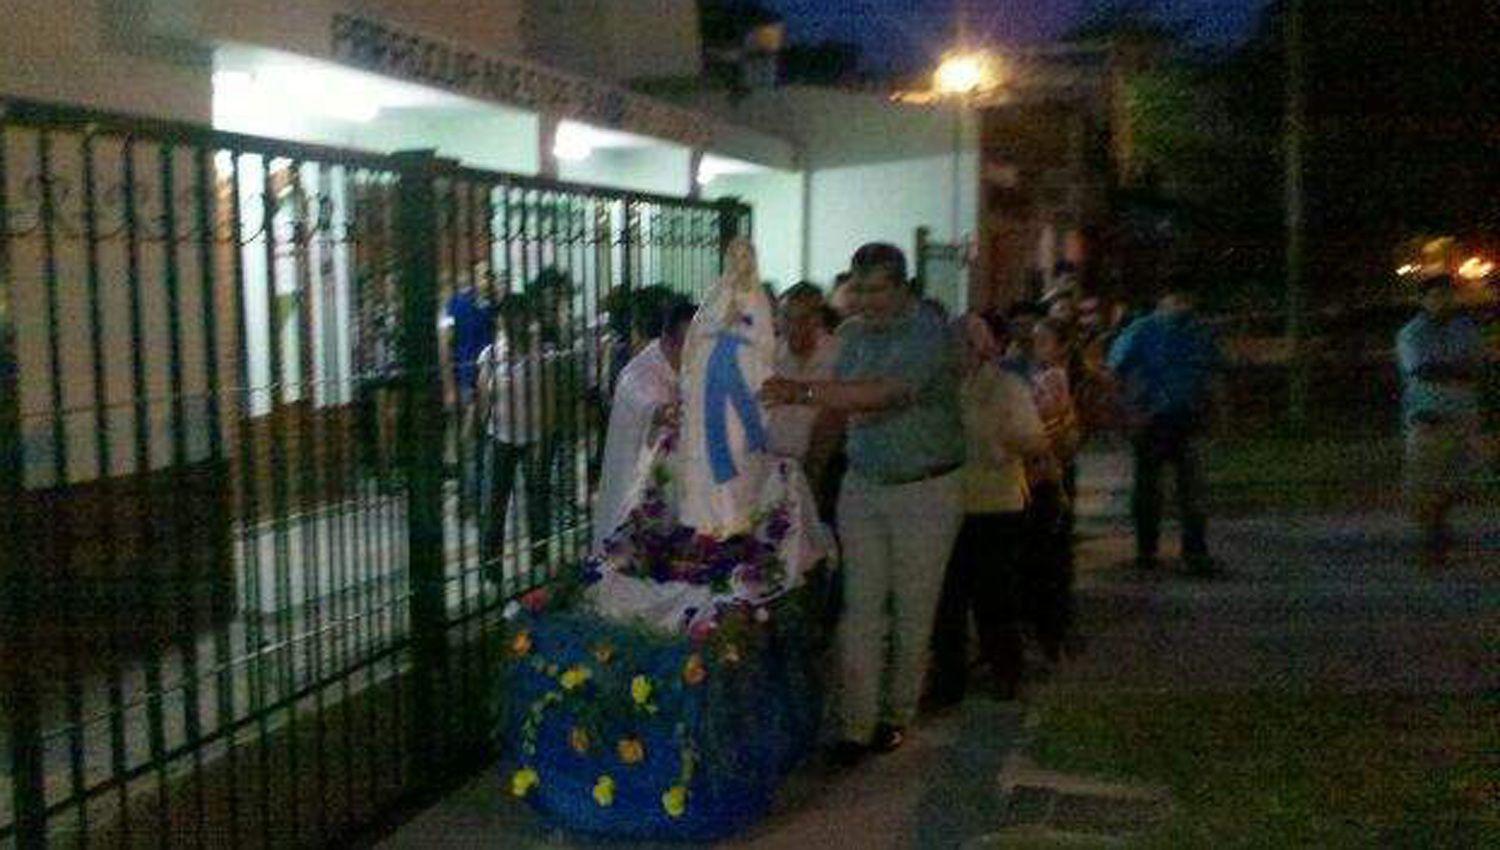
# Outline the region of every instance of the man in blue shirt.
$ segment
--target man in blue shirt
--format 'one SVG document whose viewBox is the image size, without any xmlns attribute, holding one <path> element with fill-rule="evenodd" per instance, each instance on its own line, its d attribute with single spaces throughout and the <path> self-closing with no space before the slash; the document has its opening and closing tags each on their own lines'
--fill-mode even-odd
<svg viewBox="0 0 1500 850">
<path fill-rule="evenodd" d="M 1480 413 L 1477 382 L 1484 362 L 1484 347 L 1479 325 L 1456 309 L 1452 279 L 1442 275 L 1422 283 L 1422 312 L 1401 329 L 1396 340 L 1398 364 L 1403 386 L 1403 423 L 1406 434 L 1406 483 L 1408 502 L 1423 533 L 1425 555 L 1430 566 L 1442 563 L 1450 546 L 1448 514 L 1462 496 L 1479 463 Z"/>
<path fill-rule="evenodd" d="M 1194 317 L 1190 286 L 1180 279 L 1174 281 L 1160 301 L 1157 310 L 1131 324 L 1113 344 L 1106 364 L 1123 384 L 1133 421 L 1135 464 L 1134 506 L 1138 566 L 1155 569 L 1160 535 L 1162 468 L 1169 463 L 1175 466 L 1182 531 L 1182 556 L 1188 567 L 1202 572 L 1213 568 L 1206 541 L 1206 517 L 1202 505 L 1203 487 L 1198 455 L 1198 440 L 1208 423 L 1214 379 L 1222 364 L 1220 353 L 1209 331 Z"/>
<path fill-rule="evenodd" d="M 840 351 L 833 380 L 768 379 L 761 395 L 771 405 L 802 405 L 850 414 L 846 449 L 848 464 L 836 511 L 843 554 L 844 610 L 840 639 L 842 741 L 834 749 L 835 761 L 852 764 L 870 750 L 889 752 L 900 746 L 915 714 L 927 665 L 932 628 L 946 567 L 963 518 L 961 466 L 967 454 L 959 401 L 958 348 L 946 324 L 919 303 L 907 279 L 905 254 L 892 244 L 872 243 L 861 247 L 852 258 L 852 293 L 857 313 L 839 329 Z"/>
</svg>

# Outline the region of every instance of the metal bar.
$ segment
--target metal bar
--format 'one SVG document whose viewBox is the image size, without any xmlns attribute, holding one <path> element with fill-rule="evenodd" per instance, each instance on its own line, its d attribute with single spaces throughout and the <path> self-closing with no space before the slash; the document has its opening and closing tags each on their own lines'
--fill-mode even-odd
<svg viewBox="0 0 1500 850">
<path fill-rule="evenodd" d="M 406 589 L 412 580 L 410 555 L 403 543 L 403 522 L 411 523 L 406 511 L 412 497 L 407 491 L 404 505 L 395 498 L 386 499 L 383 504 L 384 549 L 388 565 L 388 576 L 396 577 L 402 564 L 406 567 L 407 585 L 400 584 L 393 578 L 382 582 L 384 603 L 380 610 L 385 619 L 384 627 L 388 644 L 406 649 L 410 646 L 413 615 L 408 605 L 402 610 L 409 594 Z M 408 751 L 421 742 L 420 736 L 412 736 L 409 723 L 421 723 L 420 714 L 406 709 L 407 695 L 400 686 L 400 652 L 389 656 L 390 671 L 396 684 L 391 690 L 391 711 L 394 728 L 407 737 L 387 749 L 392 785 L 401 788 L 405 782 Z M 383 244 L 384 263 L 390 277 L 400 283 L 403 270 L 403 238 L 406 232 L 401 219 L 401 182 L 399 169 L 394 180 L 382 182 L 385 237 Z M 391 292 L 397 323 L 403 315 L 401 290 Z M 399 421 L 395 447 L 399 456 L 401 435 Z M 402 367 L 398 381 L 404 380 L 409 373 Z M 398 398 L 405 407 L 406 395 L 398 390 Z"/>
<path fill-rule="evenodd" d="M 525 278 L 526 266 L 524 254 L 525 204 L 524 193 L 519 200 L 520 221 L 516 222 L 516 199 L 510 187 L 504 189 L 504 250 L 507 267 L 507 296 L 525 295 Z M 512 523 L 507 516 L 507 506 L 514 503 L 513 488 L 508 504 L 500 506 L 500 515 L 492 520 L 500 525 L 500 547 L 497 553 L 500 563 L 503 595 L 510 591 L 504 585 L 504 579 L 508 578 L 513 586 L 520 580 L 523 549 L 520 532 L 523 527 L 519 510 Z M 508 387 L 505 420 L 513 431 L 517 430 L 517 398 L 525 399 L 528 388 L 523 379 L 519 393 L 516 389 L 515 366 L 521 353 L 511 328 L 505 328 L 508 342 L 505 361 L 506 379 Z M 522 252 L 520 271 L 521 280 L 517 280 L 516 247 L 518 243 Z M 496 463 L 510 463 L 498 456 L 498 437 L 491 437 L 497 443 L 495 453 Z M 510 570 L 504 570 L 507 548 L 510 553 Z M 522 318 L 521 324 L 526 327 L 530 323 Z M 503 315 L 501 321 L 509 321 Z"/>
<path fill-rule="evenodd" d="M 368 609 L 376 591 L 377 569 L 375 546 L 378 541 L 377 504 L 372 500 L 370 482 L 359 480 L 357 493 L 362 547 L 362 578 L 358 595 L 362 609 Z M 383 207 L 372 199 L 377 197 L 371 176 L 366 172 L 366 178 L 372 181 L 356 199 L 355 213 L 361 222 L 356 231 L 357 235 L 372 233 L 371 244 L 378 246 L 384 235 L 384 223 L 381 218 Z M 357 289 L 361 301 L 356 307 L 360 320 L 356 327 L 362 332 L 369 330 L 368 318 L 374 307 L 369 306 L 370 281 L 366 278 Z M 366 751 L 368 768 L 368 799 L 375 800 L 378 787 L 378 764 L 373 747 Z M 362 657 L 374 652 L 373 620 L 368 620 L 360 632 L 357 650 Z M 365 712 L 367 740 L 374 741 L 376 737 L 375 715 L 372 709 Z M 365 257 L 362 261 L 371 265 L 370 276 L 380 281 L 378 285 L 383 286 L 384 269 L 378 266 L 378 261 Z M 374 408 L 376 440 L 380 438 L 378 399 L 372 399 L 366 396 L 363 401 Z M 370 341 L 362 338 L 356 343 L 363 347 L 365 369 L 369 369 Z M 374 686 L 374 664 L 365 668 L 367 689 Z M 363 380 L 368 385 L 370 378 L 367 371 Z M 365 212 L 366 201 L 374 212 Z"/>
<path fill-rule="evenodd" d="M 284 407 L 289 400 L 289 385 L 277 300 L 277 197 L 270 157 L 261 159 L 264 250 L 266 274 L 266 314 L 268 318 L 270 373 L 270 470 L 272 490 L 273 563 L 276 607 L 276 637 L 282 647 L 275 662 L 282 695 L 295 690 L 294 656 L 292 646 L 292 604 L 290 584 L 290 545 L 287 537 L 288 495 L 285 475 L 287 456 Z M 292 793 L 286 803 L 287 827 L 295 835 L 299 826 L 298 794 Z M 296 788 L 298 769 L 295 747 L 288 751 L 287 776 L 292 787 Z M 296 737 L 296 713 L 293 709 L 288 716 L 292 738 Z M 268 777 L 266 792 L 272 787 Z"/>
<path fill-rule="evenodd" d="M 250 295 L 247 285 L 246 254 L 255 235 L 246 240 L 244 233 L 242 151 L 231 148 L 229 152 L 230 210 L 229 236 L 233 257 L 233 297 L 238 388 L 236 395 L 236 412 L 240 434 L 239 449 L 241 500 L 238 511 L 248 531 L 241 533 L 246 602 L 244 646 L 249 662 L 247 669 L 250 716 L 254 718 L 258 734 L 256 768 L 261 792 L 257 808 L 264 844 L 270 844 L 270 763 L 267 742 L 268 720 L 263 708 L 267 700 L 263 654 L 264 636 L 261 621 L 261 571 L 260 540 L 257 528 L 260 511 L 259 479 L 252 419 L 256 394 L 250 363 L 250 334 L 247 301 Z"/>
<path fill-rule="evenodd" d="M 468 450 L 465 435 L 466 417 L 472 412 L 465 403 L 457 352 L 458 328 L 454 326 L 449 374 L 441 377 L 452 382 L 451 408 L 447 413 L 452 426 L 456 495 L 456 504 L 454 529 L 457 556 L 454 560 L 459 597 L 460 617 L 468 614 L 470 603 L 465 521 L 469 509 L 466 470 Z M 471 182 L 454 180 L 449 185 L 455 220 L 451 226 L 455 235 L 454 264 L 462 267 L 462 275 L 455 270 L 453 288 L 456 296 L 460 280 L 465 281 L 474 298 L 482 303 L 483 296 L 476 275 L 477 206 L 475 200 L 476 187 Z M 476 729 L 473 707 L 482 701 L 474 699 L 475 660 L 469 646 L 470 630 L 463 628 L 460 655 L 457 663 L 460 686 L 460 709 L 462 740 L 466 742 L 473 739 Z M 464 213 L 461 227 L 456 217 L 461 206 Z M 462 248 L 458 248 L 458 235 L 462 233 Z"/>
<path fill-rule="evenodd" d="M 171 432 L 172 518 L 170 525 L 175 543 L 177 627 L 174 631 L 182 668 L 183 690 L 183 721 L 186 741 L 190 744 L 202 736 L 201 707 L 198 686 L 197 646 L 194 631 L 195 609 L 183 530 L 185 483 L 183 475 L 188 464 L 186 437 L 185 394 L 183 367 L 181 272 L 178 253 L 178 222 L 174 148 L 162 146 L 157 149 L 163 207 L 164 253 L 168 335 Z M 192 755 L 193 771 L 193 803 L 200 827 L 198 834 L 200 842 L 206 813 L 202 776 L 202 749 L 194 746 Z"/>
<path fill-rule="evenodd" d="M 10 765 L 16 845 L 19 850 L 33 850 L 47 846 L 47 826 L 44 767 L 37 694 L 39 683 L 34 667 L 20 662 L 34 638 L 30 627 L 38 605 L 36 581 L 23 551 L 15 542 L 25 540 L 20 498 L 24 489 L 23 447 L 19 404 L 19 365 L 16 341 L 10 226 L 8 156 L 9 134 L 5 132 L 8 116 L 0 110 L 0 391 L 0 497 L 0 523 L 10 544 L 0 547 L 0 609 L 5 615 L 0 626 L 8 647 L 16 648 L 0 659 L 5 717 L 10 730 Z"/>
<path fill-rule="evenodd" d="M 345 830 L 353 829 L 355 816 L 353 716 L 349 708 L 353 676 L 350 672 L 350 638 L 349 631 L 351 598 L 349 554 L 353 542 L 348 531 L 349 508 L 348 499 L 355 471 L 351 463 L 353 436 L 347 432 L 347 420 L 341 417 L 335 421 L 344 424 L 333 437 L 339 445 L 337 469 L 330 471 L 330 479 L 339 492 L 329 494 L 338 500 L 336 511 L 336 535 L 333 543 L 337 553 L 332 563 L 333 579 L 332 611 L 336 624 L 336 668 L 340 671 L 341 701 L 345 707 L 341 732 L 344 784 Z M 354 273 L 353 234 L 349 217 L 350 170 L 341 166 L 329 171 L 329 202 L 331 215 L 342 220 L 331 219 L 325 245 L 333 253 L 330 261 L 337 271 L 339 255 L 344 259 L 346 276 L 331 307 L 335 331 L 326 368 L 335 378 L 332 384 L 335 406 L 345 410 L 349 389 L 343 378 L 344 366 L 341 356 L 344 338 L 337 331 L 347 330 L 351 316 L 349 291 Z M 337 239 L 335 227 L 342 225 L 344 238 Z"/>
<path fill-rule="evenodd" d="M 94 149 L 95 137 L 87 134 L 82 141 L 82 157 L 85 247 L 89 311 L 90 356 L 92 369 L 94 418 L 94 451 L 99 480 L 106 481 L 113 475 L 113 463 L 106 384 L 101 278 L 100 241 L 98 223 L 98 193 Z M 110 704 L 109 721 L 113 772 L 118 775 L 125 770 L 124 700 L 121 682 L 124 672 L 119 660 L 123 657 L 118 616 L 119 600 L 112 596 L 109 601 L 112 638 L 106 671 Z M 106 575 L 114 575 L 118 567 L 116 511 L 110 504 L 97 531 L 107 542 L 101 547 Z M 121 835 L 128 837 L 130 820 L 123 795 L 119 820 Z M 80 823 L 81 832 L 87 834 L 87 820 Z M 87 813 L 87 805 L 80 801 L 80 812 Z"/>
<path fill-rule="evenodd" d="M 167 750 L 163 759 L 169 763 L 191 757 L 192 750 L 213 745 L 222 741 L 231 742 L 238 732 L 257 723 L 257 717 L 244 717 L 221 729 L 207 733 L 196 745 L 187 743 Z M 159 768 L 155 761 L 148 761 L 91 786 L 85 792 L 85 803 L 112 791 L 122 790 L 130 784 L 155 772 Z M 302 687 L 272 705 L 273 710 L 291 709 L 298 702 L 306 699 L 318 690 L 332 687 L 344 675 L 336 674 Z M 39 813 L 48 821 L 78 804 L 69 798 L 48 804 Z M 396 648 L 389 648 L 377 652 L 368 657 L 361 666 L 370 668 L 389 661 L 401 651 Z M 274 841 L 276 837 L 268 828 L 262 835 L 265 840 Z"/>
<path fill-rule="evenodd" d="M 52 134 L 43 131 L 37 139 L 40 182 L 42 188 L 41 225 L 45 269 L 47 342 L 49 370 L 48 374 L 54 486 L 58 493 L 66 492 L 69 482 L 69 449 L 64 410 L 64 373 L 62 359 L 57 251 L 57 225 L 60 213 L 57 207 L 56 187 L 59 180 L 52 166 Z M 83 736 L 83 700 L 80 663 L 83 647 L 76 629 L 68 628 L 63 643 L 66 660 L 64 682 L 69 750 L 69 777 L 72 793 L 75 798 L 85 782 L 85 752 Z M 75 557 L 74 517 L 71 511 L 59 511 L 49 518 L 57 529 L 60 553 L 53 567 L 62 571 L 67 598 L 62 604 L 89 604 Z M 80 834 L 87 834 L 88 812 L 81 804 L 78 813 Z"/>
<path fill-rule="evenodd" d="M 217 240 L 211 205 L 217 187 L 209 150 L 197 149 L 194 157 L 196 180 L 195 209 L 198 237 L 198 259 L 204 328 L 204 353 L 206 368 L 206 398 L 210 463 L 212 467 L 213 500 L 211 518 L 214 543 L 210 569 L 235 569 L 228 534 L 229 513 L 226 503 L 228 481 L 223 466 L 225 459 L 221 395 L 218 301 L 213 248 Z M 223 621 L 214 631 L 214 665 L 219 672 L 215 685 L 217 701 L 217 727 L 222 728 L 233 720 L 235 683 L 230 659 L 232 652 L 228 621 L 231 611 L 217 611 L 218 598 L 216 594 L 210 605 L 216 610 L 214 619 Z M 239 847 L 238 752 L 231 738 L 226 748 L 228 784 L 228 843 L 231 848 Z"/>
<path fill-rule="evenodd" d="M 141 230 L 139 214 L 135 140 L 127 137 L 123 150 L 123 190 L 127 252 L 127 273 L 130 307 L 132 394 L 135 425 L 134 473 L 146 481 L 151 477 L 151 432 L 149 399 L 146 381 L 141 260 Z M 169 797 L 166 765 L 163 755 L 165 748 L 165 721 L 161 699 L 162 689 L 162 659 L 158 641 L 148 636 L 145 652 L 147 699 L 148 744 L 157 782 L 157 834 L 162 842 L 169 822 Z M 150 559 L 158 552 L 158 536 L 151 522 L 141 531 L 146 540 L 143 548 Z M 144 593 L 144 582 L 131 582 L 139 611 L 153 610 L 154 606 Z M 123 802 L 128 803 L 128 792 Z"/>
<path fill-rule="evenodd" d="M 413 694 L 411 726 L 415 748 L 418 787 L 430 786 L 441 777 L 443 752 L 442 709 L 437 703 L 438 688 L 447 664 L 443 579 L 442 451 L 441 387 L 431 368 L 438 360 L 438 343 L 435 325 L 438 259 L 436 190 L 437 162 L 430 150 L 396 154 L 401 174 L 398 195 L 402 305 L 400 344 L 404 394 L 401 419 L 401 456 L 408 489 L 406 532 L 413 650 Z"/>
<path fill-rule="evenodd" d="M 326 442 L 321 438 L 317 412 L 321 384 L 316 369 L 313 314 L 320 304 L 316 283 L 322 274 L 313 267 L 313 243 L 319 225 L 318 192 L 307 198 L 305 168 L 318 166 L 297 161 L 291 172 L 295 204 L 293 251 L 297 269 L 299 376 L 302 386 L 298 411 L 299 452 L 298 503 L 304 513 L 323 502 L 318 482 L 319 450 Z M 302 523 L 301 546 L 303 589 L 303 635 L 306 676 L 315 680 L 321 675 L 323 606 L 317 586 L 321 569 L 320 546 L 322 524 L 315 519 Z M 313 772 L 315 790 L 314 823 L 320 843 L 328 836 L 326 804 L 327 796 L 326 729 L 322 689 L 314 691 L 314 737 Z M 293 793 L 301 793 L 300 780 Z"/>
</svg>

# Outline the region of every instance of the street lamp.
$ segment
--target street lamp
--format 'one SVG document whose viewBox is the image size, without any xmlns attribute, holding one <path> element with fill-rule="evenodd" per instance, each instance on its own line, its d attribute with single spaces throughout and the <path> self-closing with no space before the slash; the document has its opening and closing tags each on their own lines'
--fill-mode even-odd
<svg viewBox="0 0 1500 850">
<path fill-rule="evenodd" d="M 955 49 L 945 54 L 933 74 L 933 93 L 940 98 L 952 98 L 955 102 L 955 114 L 953 138 L 953 157 L 951 227 L 951 238 L 955 246 L 961 245 L 961 197 L 960 184 L 962 173 L 963 127 L 964 116 L 969 112 L 975 96 L 995 88 L 1000 82 L 1000 70 L 994 57 L 985 51 Z"/>
<path fill-rule="evenodd" d="M 997 76 L 993 61 L 989 55 L 981 51 L 951 51 L 943 57 L 934 74 L 933 79 L 935 91 L 940 95 L 967 97 L 994 85 Z"/>
</svg>

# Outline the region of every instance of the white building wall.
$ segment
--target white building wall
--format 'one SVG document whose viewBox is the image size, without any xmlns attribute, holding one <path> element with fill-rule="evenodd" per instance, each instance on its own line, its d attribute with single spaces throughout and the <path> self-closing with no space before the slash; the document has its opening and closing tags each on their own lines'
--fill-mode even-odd
<svg viewBox="0 0 1500 850">
<path fill-rule="evenodd" d="M 735 197 L 752 207 L 754 237 L 762 278 L 772 282 L 780 292 L 802 279 L 803 217 L 803 175 L 799 172 L 773 172 L 720 176 L 703 188 L 705 198 Z M 813 279 L 826 287 L 831 281 L 831 277 Z"/>
<path fill-rule="evenodd" d="M 953 154 L 889 162 L 822 169 L 813 172 L 809 210 L 809 277 L 825 282 L 847 268 L 852 253 L 864 242 L 888 241 L 904 249 L 915 273 L 915 230 L 922 226 L 930 227 L 934 241 L 952 241 L 952 200 L 955 190 L 959 195 L 960 234 L 972 234 L 977 218 L 978 156 L 971 150 L 961 156 L 958 186 L 954 185 Z"/>
<path fill-rule="evenodd" d="M 585 160 L 558 162 L 559 179 L 613 188 L 681 196 L 688 194 L 691 183 L 691 152 L 684 148 L 664 144 L 648 148 L 612 148 L 598 149 Z"/>
</svg>

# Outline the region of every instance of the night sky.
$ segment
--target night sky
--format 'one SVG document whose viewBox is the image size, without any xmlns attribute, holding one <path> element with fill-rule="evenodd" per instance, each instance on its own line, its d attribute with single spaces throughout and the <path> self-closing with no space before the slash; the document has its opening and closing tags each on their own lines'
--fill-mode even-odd
<svg viewBox="0 0 1500 850">
<path fill-rule="evenodd" d="M 786 16 L 792 38 L 803 43 L 827 38 L 857 42 L 865 48 L 865 63 L 876 69 L 922 62 L 941 51 L 952 38 L 955 0 L 763 0 Z M 1023 44 L 1041 42 L 1060 37 L 1098 4 L 1098 0 L 966 0 L 973 27 L 998 44 Z M 1191 22 L 1198 38 L 1207 43 L 1229 43 L 1247 34 L 1265 0 L 1161 0 L 1158 6 L 1169 20 Z"/>
</svg>

